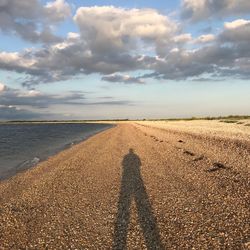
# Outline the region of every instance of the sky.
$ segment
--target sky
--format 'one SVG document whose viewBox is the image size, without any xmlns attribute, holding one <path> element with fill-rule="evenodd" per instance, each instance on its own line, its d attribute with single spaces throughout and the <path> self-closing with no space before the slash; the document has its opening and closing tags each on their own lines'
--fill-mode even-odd
<svg viewBox="0 0 250 250">
<path fill-rule="evenodd" d="M 0 0 L 0 120 L 83 119 L 145 119 L 239 115 L 249 115 L 250 104 L 250 0 L 175 0 L 171 1 L 153 0 L 130 0 L 126 1 L 110 0 L 81 1 L 73 0 Z"/>
</svg>

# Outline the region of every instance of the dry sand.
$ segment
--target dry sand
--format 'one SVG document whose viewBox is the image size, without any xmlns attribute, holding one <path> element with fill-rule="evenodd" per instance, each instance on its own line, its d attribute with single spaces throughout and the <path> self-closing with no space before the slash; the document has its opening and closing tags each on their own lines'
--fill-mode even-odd
<svg viewBox="0 0 250 250">
<path fill-rule="evenodd" d="M 0 249 L 126 249 L 163 249 L 250 249 L 249 204 L 250 127 L 244 127 L 241 132 L 233 130 L 236 125 L 220 123 L 218 129 L 215 122 L 199 123 L 195 121 L 168 124 L 147 122 L 121 124 L 94 136 L 83 142 L 52 157 L 47 161 L 41 163 L 36 167 L 0 183 Z"/>
</svg>

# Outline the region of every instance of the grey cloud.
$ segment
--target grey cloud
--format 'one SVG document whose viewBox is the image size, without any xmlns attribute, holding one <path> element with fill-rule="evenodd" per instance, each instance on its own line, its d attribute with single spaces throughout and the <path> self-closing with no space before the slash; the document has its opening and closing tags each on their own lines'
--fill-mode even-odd
<svg viewBox="0 0 250 250">
<path fill-rule="evenodd" d="M 249 45 L 250 37 L 250 20 L 249 23 L 243 24 L 238 27 L 232 28 L 231 29 L 227 28 L 219 35 L 219 39 L 224 43 L 228 42 L 237 44 L 238 43 L 248 43 Z M 233 21 L 231 24 L 234 23 Z M 237 20 L 236 21 L 237 23 Z"/>
<path fill-rule="evenodd" d="M 71 6 L 64 0 L 54 0 L 56 1 L 52 1 L 48 2 L 44 7 L 43 5 L 43 13 L 46 19 L 53 23 L 60 22 L 71 16 Z"/>
<path fill-rule="evenodd" d="M 9 33 L 20 36 L 23 39 L 33 42 L 52 43 L 61 41 L 61 38 L 53 34 L 50 25 L 63 20 L 70 15 L 70 7 L 67 3 L 62 0 L 57 0 L 44 6 L 37 0 L 2 0 L 0 3 L 0 31 Z"/>
<path fill-rule="evenodd" d="M 114 105 L 118 106 L 127 105 L 134 105 L 129 101 L 125 100 L 121 100 L 117 101 L 113 97 L 109 97 L 109 99 L 100 97 L 101 98 L 92 98 L 90 99 L 85 97 L 85 93 L 78 91 L 79 92 L 72 91 L 66 94 L 56 95 L 48 94 L 44 94 L 35 90 L 23 91 L 16 89 L 10 88 L 0 83 L 0 107 L 24 107 L 39 110 L 43 109 L 47 109 L 54 105 L 64 105 L 77 106 L 75 107 L 82 106 L 109 105 Z M 20 109 L 16 109 L 17 113 Z M 8 110 L 11 112 L 13 110 Z M 41 111 L 38 112 L 41 113 Z"/>
<path fill-rule="evenodd" d="M 175 52 L 170 53 L 167 57 L 159 59 L 157 58 L 152 59 L 152 58 L 146 59 L 150 64 L 149 68 L 155 72 L 148 74 L 143 75 L 146 78 L 166 79 L 175 80 L 184 80 L 195 77 L 201 77 L 205 74 L 210 76 L 223 77 L 240 77 L 245 78 L 245 73 L 241 70 L 242 66 L 239 63 L 239 58 L 246 56 L 240 52 L 237 46 L 229 47 L 224 46 L 219 44 L 213 44 L 213 45 L 202 47 L 200 49 L 193 51 L 180 50 Z"/>
<path fill-rule="evenodd" d="M 23 109 L 19 109 L 15 107 L 11 106 L 4 106 L 0 105 L 0 120 L 19 120 L 34 119 L 38 119 L 42 118 L 42 114 L 38 113 Z"/>
<path fill-rule="evenodd" d="M 135 104 L 130 101 L 126 101 L 122 100 L 118 101 L 114 100 L 115 101 L 107 101 L 91 102 L 85 103 L 85 105 L 91 105 L 89 106 L 96 105 L 101 105 L 116 106 L 132 106 Z"/>
<path fill-rule="evenodd" d="M 194 82 L 220 82 L 226 80 L 224 79 L 209 78 L 206 78 L 200 77 L 202 78 L 199 78 L 189 79 Z"/>
<path fill-rule="evenodd" d="M 223 16 L 234 16 L 244 14 L 249 14 L 250 10 L 250 1 L 248 0 L 182 0 L 182 8 L 181 15 L 184 19 L 188 19 L 194 22 L 205 20 L 206 20 L 213 17 L 220 18 Z"/>
<path fill-rule="evenodd" d="M 223 74 L 225 67 L 236 68 L 238 59 L 250 56 L 249 43 L 245 42 L 238 37 L 238 41 L 232 41 L 230 46 L 225 46 L 229 41 L 222 32 L 214 43 L 208 46 L 203 46 L 193 51 L 189 51 L 183 48 L 175 51 L 169 52 L 165 57 L 149 56 L 133 56 L 129 54 L 114 54 L 112 57 L 104 54 L 91 54 L 81 40 L 60 49 L 52 46 L 46 49 L 41 49 L 34 52 L 25 52 L 17 54 L 7 53 L 0 55 L 0 67 L 9 70 L 26 73 L 26 78 L 22 79 L 23 84 L 30 87 L 36 84 L 43 83 L 47 83 L 71 79 L 82 74 L 99 73 L 105 81 L 129 83 L 142 83 L 143 78 L 150 77 L 178 80 L 185 79 L 195 76 L 199 76 L 206 73 L 210 74 L 219 73 Z M 150 70 L 152 74 L 141 77 L 126 77 L 120 72 L 132 71 L 137 70 Z M 234 77 L 234 71 L 232 71 L 232 77 Z"/>
<path fill-rule="evenodd" d="M 43 108 L 47 108 L 52 105 L 79 105 L 83 104 L 83 100 L 85 99 L 84 94 L 81 92 L 75 93 L 77 92 L 71 92 L 67 94 L 63 95 L 59 95 L 45 94 L 38 92 L 34 90 L 26 91 L 22 91 L 6 87 L 5 88 L 4 90 L 0 92 L 0 105 L 11 106 L 25 106 L 42 109 Z"/>
<path fill-rule="evenodd" d="M 132 83 L 136 83 L 143 84 L 144 82 L 144 80 L 139 77 L 133 77 L 128 75 L 112 74 L 110 75 L 106 75 L 102 77 L 102 80 L 110 82 L 115 82 L 128 83 L 126 84 Z"/>
<path fill-rule="evenodd" d="M 13 70 L 21 73 L 25 73 L 29 76 L 23 80 L 23 84 L 27 86 L 36 84 L 70 79 L 74 76 L 81 74 L 89 74 L 93 73 L 110 74 L 117 72 L 122 72 L 130 70 L 134 70 L 140 65 L 136 62 L 140 57 L 127 54 L 114 53 L 110 54 L 100 54 L 90 51 L 86 46 L 83 41 L 78 40 L 71 43 L 67 40 L 64 42 L 66 47 L 61 48 L 53 46 L 35 51 L 26 51 L 17 54 L 13 53 L 0 53 L 0 68 L 8 70 Z"/>
</svg>

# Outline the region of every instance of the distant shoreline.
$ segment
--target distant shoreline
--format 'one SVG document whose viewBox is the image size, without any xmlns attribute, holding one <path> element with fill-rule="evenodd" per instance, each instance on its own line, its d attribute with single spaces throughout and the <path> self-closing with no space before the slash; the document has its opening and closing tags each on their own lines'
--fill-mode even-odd
<svg viewBox="0 0 250 250">
<path fill-rule="evenodd" d="M 158 118 L 152 119 L 154 118 L 136 119 L 110 119 L 90 120 L 16 120 L 4 121 L 0 121 L 0 125 L 3 124 L 49 124 L 68 123 L 101 123 L 106 123 L 104 122 L 111 123 L 132 121 L 182 121 L 203 120 L 223 120 L 223 119 L 227 120 L 233 119 L 231 120 L 240 119 L 238 120 L 246 119 L 250 119 L 250 115 L 229 115 L 227 116 L 218 116 L 212 117 L 214 116 L 202 117 L 197 117 L 177 118 Z"/>
</svg>

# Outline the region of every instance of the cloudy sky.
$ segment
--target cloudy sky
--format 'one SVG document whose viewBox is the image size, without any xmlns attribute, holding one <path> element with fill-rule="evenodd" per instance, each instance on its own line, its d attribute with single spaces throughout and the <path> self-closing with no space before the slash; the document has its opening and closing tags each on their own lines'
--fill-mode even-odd
<svg viewBox="0 0 250 250">
<path fill-rule="evenodd" d="M 111 0 L 107 1 L 101 0 L 88 1 L 66 0 L 49 1 L 45 0 L 0 0 L 0 120 L 31 119 L 78 119 L 149 118 L 208 116 L 239 114 L 249 114 L 250 102 L 250 0 L 175 0 L 171 1 L 153 0 L 131 0 L 123 1 Z"/>
</svg>

